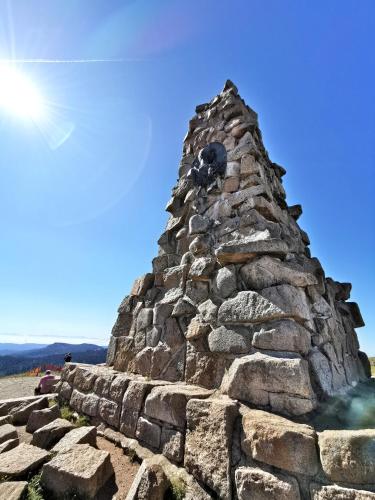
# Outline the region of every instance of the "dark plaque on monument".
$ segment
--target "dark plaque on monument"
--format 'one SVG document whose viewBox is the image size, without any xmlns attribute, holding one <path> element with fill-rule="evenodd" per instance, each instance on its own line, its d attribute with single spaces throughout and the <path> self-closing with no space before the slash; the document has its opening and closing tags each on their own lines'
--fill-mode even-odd
<svg viewBox="0 0 375 500">
<path fill-rule="evenodd" d="M 202 186 L 207 186 L 213 182 L 217 176 L 224 175 L 227 162 L 227 153 L 224 145 L 218 142 L 212 142 L 203 148 L 193 162 L 192 167 L 186 176 L 192 180 L 195 185 Z"/>
</svg>

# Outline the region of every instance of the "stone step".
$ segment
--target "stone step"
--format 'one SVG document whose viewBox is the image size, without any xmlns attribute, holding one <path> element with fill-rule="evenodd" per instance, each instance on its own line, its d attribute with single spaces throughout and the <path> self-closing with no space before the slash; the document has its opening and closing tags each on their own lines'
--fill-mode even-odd
<svg viewBox="0 0 375 500">
<path fill-rule="evenodd" d="M 96 438 L 97 430 L 95 426 L 83 426 L 74 429 L 70 431 L 52 448 L 51 452 L 61 452 L 70 449 L 73 445 L 78 444 L 89 444 L 94 447 L 96 446 Z"/>
<path fill-rule="evenodd" d="M 39 399 L 31 402 L 20 408 L 16 410 L 12 408 L 11 413 L 12 423 L 19 425 L 23 425 L 27 423 L 30 416 L 33 411 L 48 408 L 48 397 L 43 397 Z"/>
<path fill-rule="evenodd" d="M 58 418 L 34 432 L 32 439 L 31 444 L 37 446 L 41 448 L 47 449 L 51 447 L 55 444 L 70 431 L 75 428 L 74 424 L 73 424 L 67 420 L 60 418 Z"/>
<path fill-rule="evenodd" d="M 18 438 L 13 438 L 3 442 L 3 443 L 0 444 L 0 454 L 8 451 L 14 448 L 19 445 L 19 438 L 17 437 Z"/>
<path fill-rule="evenodd" d="M 35 446 L 24 443 L 21 443 L 20 445 L 7 452 L 0 454 L 0 476 L 18 477 L 22 476 L 23 477 L 28 473 L 35 470 L 50 457 L 50 453 Z"/>
<path fill-rule="evenodd" d="M 17 430 L 13 425 L 9 424 L 5 424 L 1 426 L 0 427 L 0 444 L 11 439 L 15 439 L 19 437 L 18 436 Z"/>
<path fill-rule="evenodd" d="M 42 471 L 41 481 L 44 487 L 58 497 L 64 495 L 74 492 L 91 499 L 95 499 L 98 492 L 110 478 L 114 473 L 108 452 L 96 449 L 88 444 L 75 444 L 68 450 L 60 452 L 50 461 L 43 466 Z"/>
<path fill-rule="evenodd" d="M 18 411 L 20 411 L 34 402 L 39 401 L 43 399 L 47 399 L 48 400 L 56 398 L 57 394 L 54 393 L 47 396 L 34 396 L 19 398 L 0 400 L 0 416 L 8 416 Z M 32 409 L 37 409 L 36 407 Z"/>
<path fill-rule="evenodd" d="M 32 411 L 28 419 L 26 427 L 26 432 L 32 433 L 51 422 L 60 417 L 61 415 L 58 405 L 53 405 L 52 407 L 39 410 Z"/>
<path fill-rule="evenodd" d="M 22 500 L 27 489 L 28 483 L 25 481 L 7 481 L 0 484 L 0 498 L 6 500 Z"/>
</svg>

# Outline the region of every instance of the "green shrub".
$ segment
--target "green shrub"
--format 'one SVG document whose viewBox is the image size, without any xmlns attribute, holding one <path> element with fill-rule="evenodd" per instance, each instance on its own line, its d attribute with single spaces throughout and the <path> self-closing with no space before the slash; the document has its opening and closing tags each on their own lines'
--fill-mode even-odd
<svg viewBox="0 0 375 500">
<path fill-rule="evenodd" d="M 175 478 L 170 478 L 172 497 L 176 500 L 182 500 L 185 498 L 186 492 L 186 484 L 182 479 L 178 477 L 173 477 Z"/>
<path fill-rule="evenodd" d="M 41 484 L 41 472 L 32 476 L 28 481 L 28 487 L 26 496 L 25 500 L 50 500 L 52 499 L 57 500 L 55 496 L 51 494 L 44 490 Z M 86 495 L 79 494 L 79 493 L 73 490 L 71 490 L 58 497 L 58 500 L 87 500 Z"/>
<path fill-rule="evenodd" d="M 74 423 L 78 426 L 77 427 L 87 426 L 90 424 L 90 420 L 88 417 L 83 415 L 79 415 L 77 419 L 76 419 Z"/>
<path fill-rule="evenodd" d="M 40 482 L 41 478 L 41 473 L 38 473 L 31 477 L 31 478 L 28 483 L 27 493 L 26 498 L 26 500 L 45 500 L 44 494 L 43 493 L 43 489 Z"/>
<path fill-rule="evenodd" d="M 90 420 L 89 417 L 83 415 L 79 415 L 75 412 L 68 406 L 67 405 L 63 405 L 60 409 L 61 413 L 61 418 L 63 418 L 71 422 L 77 426 L 78 427 L 86 426 L 90 424 Z"/>
<path fill-rule="evenodd" d="M 60 408 L 61 414 L 61 418 L 71 421 L 75 420 L 74 419 L 73 416 L 73 412 L 69 406 L 65 405 L 64 405 Z"/>
</svg>

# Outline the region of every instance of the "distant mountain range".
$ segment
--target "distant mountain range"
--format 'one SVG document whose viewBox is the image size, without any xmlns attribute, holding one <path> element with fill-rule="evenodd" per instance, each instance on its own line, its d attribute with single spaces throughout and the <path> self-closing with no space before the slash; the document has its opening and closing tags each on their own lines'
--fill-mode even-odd
<svg viewBox="0 0 375 500">
<path fill-rule="evenodd" d="M 5 355 L 11 354 L 18 353 L 25 351 L 42 348 L 47 346 L 48 344 L 25 343 L 24 344 L 8 343 L 0 343 L 0 356 Z"/>
<path fill-rule="evenodd" d="M 84 363 L 96 364 L 105 362 L 107 350 L 106 348 L 93 344 L 80 344 L 54 343 L 50 345 L 40 344 L 0 344 L 0 376 L 22 373 L 33 369 L 39 367 L 43 368 L 47 365 L 63 366 L 64 362 L 64 355 L 69 351 L 72 355 L 72 361 Z"/>
</svg>

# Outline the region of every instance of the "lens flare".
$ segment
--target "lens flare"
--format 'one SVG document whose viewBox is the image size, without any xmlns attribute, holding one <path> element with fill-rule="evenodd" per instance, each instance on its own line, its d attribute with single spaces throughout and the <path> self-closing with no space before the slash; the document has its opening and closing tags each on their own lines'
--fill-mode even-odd
<svg viewBox="0 0 375 500">
<path fill-rule="evenodd" d="M 17 69 L 7 65 L 0 65 L 0 109 L 1 109 L 20 118 L 28 118 L 34 121 L 41 119 L 44 114 L 44 104 L 43 99 L 37 87 L 31 79 Z"/>
</svg>

